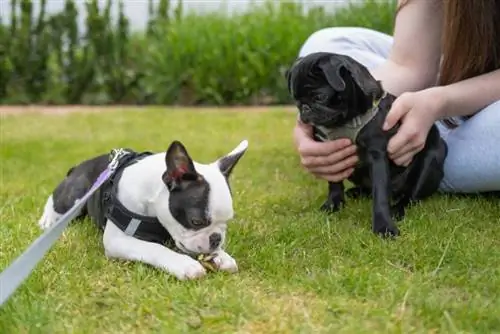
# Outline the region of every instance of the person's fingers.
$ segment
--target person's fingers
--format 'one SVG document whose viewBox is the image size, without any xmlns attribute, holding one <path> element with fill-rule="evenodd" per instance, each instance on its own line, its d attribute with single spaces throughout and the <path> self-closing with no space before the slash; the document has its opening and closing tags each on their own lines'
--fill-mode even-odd
<svg viewBox="0 0 500 334">
<path fill-rule="evenodd" d="M 355 166 L 359 159 L 357 155 L 352 155 L 348 157 L 337 162 L 333 164 L 316 166 L 308 168 L 310 172 L 317 174 L 335 174 L 340 173 Z"/>
<path fill-rule="evenodd" d="M 420 145 L 407 152 L 397 157 L 393 158 L 391 158 L 396 165 L 407 167 L 412 161 L 415 155 L 421 151 L 423 149 L 424 145 Z"/>
<path fill-rule="evenodd" d="M 392 105 L 390 110 L 387 115 L 383 126 L 383 130 L 386 131 L 394 127 L 408 112 L 411 108 L 410 100 L 411 98 L 411 93 L 404 93 L 397 98 Z"/>
<path fill-rule="evenodd" d="M 415 140 L 408 140 L 405 145 L 400 148 L 399 150 L 393 153 L 392 154 L 390 149 L 388 149 L 389 155 L 392 160 L 400 159 L 401 157 L 406 156 L 409 154 L 414 154 L 422 149 L 425 143 L 421 143 L 418 139 L 413 139 Z"/>
<path fill-rule="evenodd" d="M 319 157 L 321 158 L 329 155 L 333 153 L 341 150 L 351 145 L 351 141 L 348 139 L 341 139 L 332 141 L 320 142 L 315 141 L 311 139 L 309 140 L 302 140 L 299 144 L 298 148 L 299 154 L 303 157 Z"/>
<path fill-rule="evenodd" d="M 388 153 L 393 156 L 398 156 L 415 148 L 421 144 L 419 136 L 421 131 L 418 127 L 418 125 L 408 119 L 408 121 L 404 122 L 401 127 L 398 131 L 389 141 L 387 148 Z"/>
<path fill-rule="evenodd" d="M 310 156 L 323 157 L 332 153 L 340 150 L 350 145 L 352 142 L 348 139 L 341 139 L 332 141 L 322 142 L 314 141 L 312 133 L 312 126 L 302 123 L 298 121 L 294 129 L 294 140 L 298 151 L 301 156 Z"/>
<path fill-rule="evenodd" d="M 303 131 L 307 136 L 312 138 L 313 129 L 312 125 L 303 123 L 299 120 L 297 120 L 297 124 L 298 128 L 302 129 Z"/>
<path fill-rule="evenodd" d="M 312 169 L 317 167 L 326 166 L 336 165 L 338 163 L 355 154 L 357 149 L 355 145 L 350 145 L 350 146 L 334 152 L 325 156 L 307 156 L 301 155 L 301 164 L 308 169 Z"/>
<path fill-rule="evenodd" d="M 338 182 L 342 181 L 346 179 L 353 173 L 354 169 L 355 168 L 350 168 L 339 173 L 331 174 L 313 174 L 317 177 L 331 182 Z"/>
<path fill-rule="evenodd" d="M 399 166 L 407 167 L 411 162 L 415 153 L 416 152 L 410 152 L 400 157 L 393 160 L 394 163 Z"/>
<path fill-rule="evenodd" d="M 294 126 L 294 131 L 293 135 L 295 144 L 297 149 L 299 148 L 302 142 L 304 142 L 313 141 L 312 136 L 312 131 L 313 133 L 312 126 L 310 125 L 306 125 L 299 121 L 297 121 L 295 128 Z"/>
</svg>

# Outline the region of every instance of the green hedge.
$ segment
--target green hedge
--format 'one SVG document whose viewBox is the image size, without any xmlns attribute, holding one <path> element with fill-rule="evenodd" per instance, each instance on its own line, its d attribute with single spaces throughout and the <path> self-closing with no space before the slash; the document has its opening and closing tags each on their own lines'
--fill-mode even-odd
<svg viewBox="0 0 500 334">
<path fill-rule="evenodd" d="M 41 0 L 41 13 L 33 13 L 31 0 L 11 0 L 13 14 L 9 23 L 0 21 L 0 104 L 171 104 L 193 105 L 280 104 L 289 103 L 283 72 L 296 56 L 301 45 L 310 34 L 321 28 L 335 26 L 363 26 L 390 33 L 392 29 L 395 0 L 356 2 L 331 14 L 319 7 L 305 11 L 302 4 L 272 1 L 239 14 L 210 13 L 202 15 L 183 13 L 182 3 L 173 9 L 168 0 L 161 0 L 156 8 L 149 2 L 149 21 L 144 32 L 131 31 L 128 20 L 120 9 L 118 20 L 111 20 L 110 11 L 113 1 L 108 0 L 105 8 L 99 9 L 96 0 L 86 1 L 87 18 L 85 32 L 79 31 L 76 20 L 77 12 L 73 0 L 65 0 L 64 10 L 48 15 L 45 11 L 46 0 Z M 117 5 L 122 8 L 120 0 Z"/>
</svg>

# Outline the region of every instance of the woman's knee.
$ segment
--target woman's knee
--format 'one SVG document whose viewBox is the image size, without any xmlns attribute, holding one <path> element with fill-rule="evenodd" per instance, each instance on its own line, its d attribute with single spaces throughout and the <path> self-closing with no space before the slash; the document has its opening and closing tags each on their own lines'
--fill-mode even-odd
<svg viewBox="0 0 500 334">
<path fill-rule="evenodd" d="M 326 52 L 342 54 L 350 56 L 370 68 L 378 65 L 387 58 L 392 44 L 392 37 L 383 33 L 370 29 L 359 27 L 334 27 L 321 29 L 311 34 L 306 40 L 300 49 L 299 56 L 302 57 L 315 52 Z"/>
<path fill-rule="evenodd" d="M 500 138 L 500 100 L 499 100 L 483 109 L 474 115 L 473 117 L 466 121 L 459 127 L 450 133 L 450 136 L 455 137 L 459 140 L 465 140 L 473 142 L 477 140 L 479 141 L 491 143 L 491 145 L 498 145 Z"/>
<path fill-rule="evenodd" d="M 469 193 L 473 192 L 496 191 L 500 191 L 500 150 L 497 145 L 500 141 L 500 100 L 485 108 L 470 119 L 462 124 L 457 128 L 450 131 L 444 137 L 448 145 L 448 155 L 445 162 L 445 176 L 441 187 L 443 191 L 452 192 L 460 192 Z"/>
</svg>

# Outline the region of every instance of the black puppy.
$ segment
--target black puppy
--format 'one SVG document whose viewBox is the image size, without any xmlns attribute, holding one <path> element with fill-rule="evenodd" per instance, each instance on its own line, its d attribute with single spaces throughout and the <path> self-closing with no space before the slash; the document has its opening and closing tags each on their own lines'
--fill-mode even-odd
<svg viewBox="0 0 500 334">
<path fill-rule="evenodd" d="M 392 219 L 402 219 L 409 204 L 423 199 L 436 192 L 443 176 L 443 166 L 447 153 L 446 143 L 441 139 L 437 128 L 433 126 L 429 133 L 423 150 L 418 153 L 408 167 L 397 166 L 388 158 L 387 145 L 390 138 L 396 133 L 400 124 L 388 131 L 381 129 L 395 97 L 384 91 L 380 82 L 374 79 L 364 66 L 348 56 L 330 53 L 318 52 L 297 59 L 287 73 L 288 88 L 299 110 L 299 118 L 304 123 L 313 125 L 315 140 L 323 141 L 349 137 L 356 145 L 359 162 L 354 172 L 348 179 L 355 186 L 346 193 L 352 197 L 373 195 L 372 228 L 375 233 L 394 235 L 399 235 L 399 231 Z M 345 202 L 343 182 L 329 182 L 328 198 L 320 209 L 330 212 L 338 211 Z"/>
</svg>

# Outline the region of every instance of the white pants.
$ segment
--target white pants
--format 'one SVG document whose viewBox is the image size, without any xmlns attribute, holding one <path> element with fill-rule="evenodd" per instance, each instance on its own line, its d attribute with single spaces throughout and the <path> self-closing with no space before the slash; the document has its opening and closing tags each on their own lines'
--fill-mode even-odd
<svg viewBox="0 0 500 334">
<path fill-rule="evenodd" d="M 448 144 L 448 154 L 445 164 L 445 175 L 440 187 L 441 191 L 448 192 L 473 193 L 477 192 L 500 191 L 500 100 L 480 111 L 472 118 L 464 122 L 456 129 L 449 129 L 436 122 L 442 137 Z M 369 69 L 379 66 L 388 57 L 393 41 L 393 37 L 367 28 L 343 27 L 321 29 L 310 35 L 299 51 L 299 57 L 316 52 L 329 52 L 347 55 L 360 62 Z"/>
</svg>

